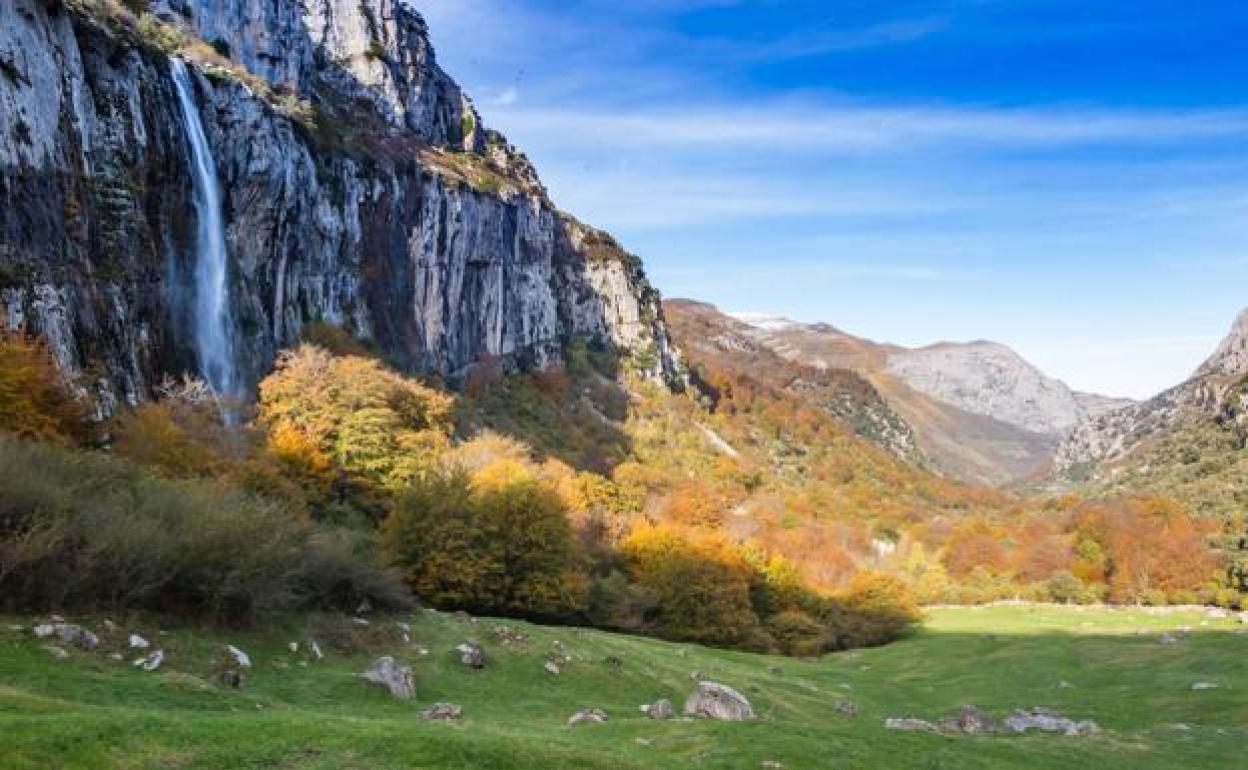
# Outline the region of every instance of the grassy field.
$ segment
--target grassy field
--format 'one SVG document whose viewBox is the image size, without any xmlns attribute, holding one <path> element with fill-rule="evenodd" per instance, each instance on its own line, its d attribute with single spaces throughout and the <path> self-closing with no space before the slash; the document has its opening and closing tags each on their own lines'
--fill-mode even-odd
<svg viewBox="0 0 1248 770">
<path fill-rule="evenodd" d="M 814 662 L 724 652 L 589 631 L 551 628 L 422 612 L 411 618 L 413 642 L 405 643 L 393 621 L 375 619 L 368 628 L 334 617 L 292 618 L 259 634 L 131 626 L 166 649 L 168 661 L 158 673 L 145 673 L 109 657 L 124 640 L 106 637 L 99 651 L 57 659 L 26 631 L 30 618 L 0 618 L 0 768 L 28 770 L 125 768 L 378 770 L 527 768 L 760 768 L 773 761 L 793 770 L 1204 769 L 1243 767 L 1248 733 L 1248 639 L 1231 620 L 1207 620 L 1199 613 L 1152 615 L 1139 611 L 996 607 L 934 611 L 927 625 L 908 640 L 880 649 L 839 654 Z M 939 718 L 953 713 L 966 703 L 1003 715 L 1014 708 L 1043 706 L 1099 723 L 1106 732 L 1096 737 L 958 737 L 888 732 L 882 724 L 888 716 Z M 647 720 L 637 706 L 666 696 L 680 707 L 696 672 L 738 688 L 752 700 L 761 718 L 748 724 Z M 391 653 L 416 671 L 417 702 L 402 703 L 356 678 L 375 654 Z M 229 690 L 216 682 L 226 642 L 240 646 L 256 660 L 245 690 Z M 450 654 L 451 647 L 471 637 L 483 643 L 492 659 L 485 671 L 467 671 Z M 416 712 L 437 700 L 463 704 L 465 719 L 453 724 L 421 722 Z M 608 724 L 566 727 L 567 717 L 583 707 L 604 707 L 612 717 Z M 557 640 L 573 658 L 558 677 L 543 672 L 543 663 Z M 288 650 L 288 641 L 320 640 L 327 657 L 318 663 Z M 1174 644 L 1160 644 L 1159 633 L 1188 625 L 1193 631 Z M 521 632 L 528 640 L 504 644 L 495 630 L 500 624 Z M 838 716 L 833 706 L 842 699 L 858 704 L 857 717 Z M 103 620 L 70 618 L 100 632 Z M 1194 682 L 1216 683 L 1218 690 L 1192 691 Z"/>
</svg>

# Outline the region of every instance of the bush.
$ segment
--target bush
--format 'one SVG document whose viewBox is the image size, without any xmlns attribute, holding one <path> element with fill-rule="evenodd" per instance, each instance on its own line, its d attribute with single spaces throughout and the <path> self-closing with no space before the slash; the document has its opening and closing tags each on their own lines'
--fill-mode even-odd
<svg viewBox="0 0 1248 770">
<path fill-rule="evenodd" d="M 274 372 L 260 384 L 260 422 L 272 431 L 292 430 L 305 436 L 344 470 L 389 490 L 398 490 L 432 466 L 448 448 L 452 402 L 451 397 L 387 369 L 375 359 L 356 355 L 336 356 L 322 348 L 307 344 L 279 356 Z"/>
<path fill-rule="evenodd" d="M 575 618 L 585 607 L 587 582 L 580 565 L 566 512 L 555 492 L 525 472 L 508 473 L 496 464 L 480 471 L 475 482 L 461 471 L 433 472 L 416 481 L 398 497 L 393 511 L 381 528 L 385 552 L 421 599 L 441 608 L 558 620 Z"/>
<path fill-rule="evenodd" d="M 40 343 L 0 332 L 0 431 L 7 431 L 26 438 L 63 441 L 79 439 L 85 435 L 86 413 L 84 406 L 64 388 L 59 370 L 48 350 Z"/>
<path fill-rule="evenodd" d="M 197 615 L 238 623 L 266 611 L 313 607 L 353 608 L 363 596 L 383 607 L 403 602 L 402 585 L 371 560 L 365 540 L 327 533 L 299 518 L 282 504 L 258 498 L 226 483 L 158 478 L 129 463 L 103 456 L 0 438 L 0 601 L 11 609 L 141 609 Z"/>
<path fill-rule="evenodd" d="M 839 605 L 832 610 L 836 632 L 835 645 L 843 649 L 847 648 L 882 645 L 900 638 L 915 624 L 922 620 L 922 613 L 909 588 L 899 579 L 891 575 L 872 572 L 862 572 L 855 576 L 845 591 L 836 598 Z"/>
</svg>

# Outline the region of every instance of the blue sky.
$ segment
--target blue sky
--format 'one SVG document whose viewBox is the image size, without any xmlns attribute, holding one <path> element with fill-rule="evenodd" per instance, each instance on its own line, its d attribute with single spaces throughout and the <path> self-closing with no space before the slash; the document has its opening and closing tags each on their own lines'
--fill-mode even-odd
<svg viewBox="0 0 1248 770">
<path fill-rule="evenodd" d="M 822 320 L 869 338 L 912 345 L 984 338 L 1001 340 L 1077 388 L 1143 397 L 1184 379 L 1213 348 L 1248 298 L 1248 3 L 1240 0 L 826 0 L 819 2 L 741 0 L 410 0 L 428 19 L 441 62 L 472 94 L 485 118 L 531 156 L 559 206 L 613 233 L 645 260 L 650 277 L 666 296 L 698 297 L 727 309 L 773 312 L 801 320 Z"/>
</svg>

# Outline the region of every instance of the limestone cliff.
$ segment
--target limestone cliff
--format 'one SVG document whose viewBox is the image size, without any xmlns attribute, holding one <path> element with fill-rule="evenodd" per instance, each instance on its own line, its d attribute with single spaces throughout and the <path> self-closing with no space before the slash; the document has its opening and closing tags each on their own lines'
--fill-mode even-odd
<svg viewBox="0 0 1248 770">
<path fill-rule="evenodd" d="M 195 369 L 188 326 L 194 224 L 186 126 L 179 113 L 170 72 L 170 56 L 186 59 L 222 190 L 236 356 L 244 383 L 255 383 L 280 348 L 297 340 L 304 325 L 319 320 L 344 325 L 411 370 L 456 377 L 485 357 L 500 357 L 518 367 L 557 363 L 566 340 L 580 335 L 617 349 L 653 377 L 677 384 L 680 366 L 668 342 L 659 299 L 636 260 L 607 237 L 556 210 L 526 158 L 483 123 L 460 88 L 438 67 L 421 16 L 397 0 L 164 0 L 138 18 L 111 0 L 5 0 L 0 6 L 0 315 L 7 329 L 25 329 L 46 338 L 64 370 L 99 398 L 103 411 L 145 399 L 161 376 Z"/>
</svg>

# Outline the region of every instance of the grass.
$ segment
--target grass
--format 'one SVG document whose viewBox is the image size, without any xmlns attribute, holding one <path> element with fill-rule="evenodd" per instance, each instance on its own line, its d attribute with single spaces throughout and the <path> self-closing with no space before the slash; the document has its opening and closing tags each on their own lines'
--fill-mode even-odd
<svg viewBox="0 0 1248 770">
<path fill-rule="evenodd" d="M 1229 621 L 1204 619 L 1198 612 L 1156 615 L 1138 611 L 995 607 L 934 611 L 927 626 L 911 638 L 885 648 L 838 654 L 813 662 L 724 652 L 601 633 L 421 612 L 411 619 L 414 642 L 405 644 L 392 621 L 376 619 L 366 628 L 343 618 L 294 616 L 255 634 L 131 625 L 170 653 L 163 671 L 147 674 L 108 658 L 123 636 L 106 636 L 101 650 L 56 660 L 24 630 L 31 618 L 0 618 L 0 768 L 372 769 L 601 768 L 758 768 L 771 761 L 795 770 L 947 770 L 1217 768 L 1236 766 L 1248 735 L 1248 637 Z M 1097 737 L 954 737 L 886 732 L 882 720 L 891 716 L 941 717 L 969 702 L 999 714 L 1017 707 L 1044 706 L 1100 723 L 1106 732 Z M 752 700 L 762 719 L 750 724 L 649 721 L 636 708 L 664 696 L 679 704 L 691 689 L 694 671 L 736 687 Z M 354 677 L 375 654 L 392 653 L 415 670 L 419 700 L 403 704 Z M 232 691 L 216 683 L 226 641 L 240 645 L 257 661 L 246 690 Z M 464 670 L 449 650 L 467 638 L 482 640 L 493 660 L 484 672 Z M 466 718 L 455 724 L 421 722 L 415 712 L 437 700 L 463 704 Z M 576 709 L 597 706 L 609 710 L 609 724 L 571 728 L 564 723 Z M 320 639 L 328 656 L 318 663 L 287 649 L 289 640 Z M 557 678 L 541 669 L 556 640 L 574 657 Z M 1186 625 L 1194 631 L 1177 644 L 1160 644 L 1157 634 Z M 529 640 L 505 645 L 493 629 L 504 624 L 522 632 Z M 837 716 L 833 705 L 845 698 L 860 706 L 858 717 Z M 1216 682 L 1218 690 L 1192 691 L 1196 681 Z M 99 632 L 99 619 L 81 619 Z"/>
</svg>

